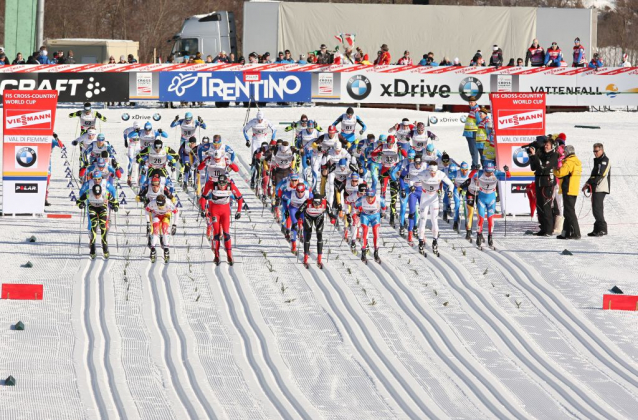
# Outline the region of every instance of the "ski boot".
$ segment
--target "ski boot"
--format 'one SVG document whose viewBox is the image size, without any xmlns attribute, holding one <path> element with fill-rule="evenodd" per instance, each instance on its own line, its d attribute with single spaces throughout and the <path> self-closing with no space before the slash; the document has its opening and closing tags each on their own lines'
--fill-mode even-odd
<svg viewBox="0 0 638 420">
<path fill-rule="evenodd" d="M 297 255 L 297 250 L 296 241 L 292 241 L 291 244 L 291 251 L 293 255 Z"/>
<path fill-rule="evenodd" d="M 352 253 L 356 255 L 356 241 L 354 240 L 353 239 L 350 243 L 350 248 Z"/>
<path fill-rule="evenodd" d="M 51 203 L 49 202 L 47 201 L 49 200 L 45 200 L 45 206 L 51 206 Z"/>
<path fill-rule="evenodd" d="M 322 256 L 322 254 L 318 254 L 317 257 L 317 265 L 319 269 L 323 269 Z"/>
<path fill-rule="evenodd" d="M 185 193 L 186 192 L 188 191 L 188 183 L 186 182 L 184 182 L 182 186 L 182 187 Z"/>
<path fill-rule="evenodd" d="M 443 210 L 443 213 L 442 218 L 444 222 L 448 222 L 448 214 L 447 210 Z"/>
<path fill-rule="evenodd" d="M 482 234 L 483 233 L 478 232 L 477 235 L 476 244 L 478 248 L 482 250 L 482 243 L 484 242 L 484 238 Z"/>
<path fill-rule="evenodd" d="M 434 254 L 438 257 L 440 256 L 438 249 L 438 244 L 437 239 L 433 239 L 432 246 L 432 250 Z"/>
<path fill-rule="evenodd" d="M 233 259 L 231 255 L 227 255 L 227 262 L 229 266 L 233 266 L 234 264 L 234 263 Z"/>
<path fill-rule="evenodd" d="M 419 240 L 418 249 L 420 254 L 426 256 L 425 245 L 425 241 L 421 239 Z"/>
<path fill-rule="evenodd" d="M 459 223 L 458 221 L 454 221 L 453 226 L 453 230 L 458 233 L 459 233 Z"/>
<path fill-rule="evenodd" d="M 284 225 L 281 225 L 280 229 L 282 234 L 286 235 L 284 234 L 286 234 L 286 229 Z"/>
<path fill-rule="evenodd" d="M 472 239 L 471 230 L 466 230 L 466 234 L 465 239 L 469 241 L 471 243 L 472 243 Z"/>
<path fill-rule="evenodd" d="M 367 252 L 366 248 L 362 248 L 361 253 L 361 261 L 367 265 Z"/>
<path fill-rule="evenodd" d="M 213 261 L 216 266 L 218 266 L 220 263 L 220 258 L 219 253 L 218 251 L 214 251 L 214 261 Z"/>
<path fill-rule="evenodd" d="M 177 227 L 174 223 L 171 228 L 171 235 L 173 236 L 175 235 L 177 230 Z"/>
<path fill-rule="evenodd" d="M 104 259 L 108 259 L 110 254 L 109 253 L 109 249 L 107 244 L 103 244 L 102 249 L 103 247 L 103 255 Z"/>
<path fill-rule="evenodd" d="M 164 259 L 165 263 L 168 263 L 170 258 L 170 255 L 169 248 L 164 248 Z"/>
<path fill-rule="evenodd" d="M 392 213 L 391 212 L 389 222 L 390 225 L 394 230 L 395 226 L 395 215 Z"/>
<path fill-rule="evenodd" d="M 412 246 L 414 245 L 413 236 L 413 231 L 409 231 L 411 232 L 408 232 L 408 236 L 407 239 L 408 245 Z"/>
<path fill-rule="evenodd" d="M 130 187 L 132 187 L 132 178 L 129 176 L 127 179 L 127 185 Z"/>
<path fill-rule="evenodd" d="M 399 233 L 401 237 L 404 237 L 405 235 L 406 230 L 406 226 L 405 225 L 401 225 L 399 229 Z"/>
<path fill-rule="evenodd" d="M 289 242 L 291 241 L 291 237 L 290 232 L 289 230 L 284 228 L 284 233 L 286 241 Z"/>
<path fill-rule="evenodd" d="M 306 269 L 309 269 L 309 264 L 308 262 L 309 256 L 308 254 L 304 254 L 304 257 L 303 264 Z"/>
<path fill-rule="evenodd" d="M 156 259 L 156 251 L 155 247 L 151 247 L 150 258 L 151 262 L 154 263 L 155 263 Z"/>
<path fill-rule="evenodd" d="M 488 234 L 488 246 L 493 249 L 494 249 L 492 234 Z"/>
<path fill-rule="evenodd" d="M 376 263 L 381 264 L 381 260 L 379 256 L 379 249 L 377 248 L 375 248 L 374 253 L 374 257 Z"/>
<path fill-rule="evenodd" d="M 91 244 L 90 247 L 90 257 L 91 259 L 95 259 L 96 255 L 96 251 L 95 244 Z"/>
</svg>

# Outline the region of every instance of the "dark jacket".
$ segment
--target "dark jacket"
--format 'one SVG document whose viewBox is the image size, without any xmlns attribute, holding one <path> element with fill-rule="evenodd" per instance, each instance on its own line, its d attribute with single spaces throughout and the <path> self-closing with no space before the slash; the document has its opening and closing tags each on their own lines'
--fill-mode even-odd
<svg viewBox="0 0 638 420">
<path fill-rule="evenodd" d="M 608 157 L 604 153 L 598 158 L 594 158 L 594 165 L 592 169 L 591 175 L 586 184 L 590 185 L 592 189 L 592 192 L 600 192 L 608 194 L 610 193 L 610 171 L 611 169 Z"/>
<path fill-rule="evenodd" d="M 555 182 L 553 173 L 553 169 L 557 167 L 558 163 L 558 154 L 553 150 L 547 153 L 542 149 L 537 149 L 535 154 L 530 157 L 530 168 L 535 172 L 535 181 L 538 186 L 543 187 L 551 186 L 555 185 Z"/>
<path fill-rule="evenodd" d="M 320 64 L 331 64 L 333 61 L 333 56 L 329 53 L 328 52 L 324 53 L 319 52 L 316 56 L 317 58 L 317 63 Z"/>
<path fill-rule="evenodd" d="M 76 64 L 76 61 L 75 61 L 73 56 L 67 56 L 65 62 L 65 64 Z"/>
<path fill-rule="evenodd" d="M 489 64 L 489 66 L 494 66 L 499 67 L 503 66 L 503 58 L 502 51 L 500 48 L 497 51 L 493 51 L 490 57 Z"/>
</svg>

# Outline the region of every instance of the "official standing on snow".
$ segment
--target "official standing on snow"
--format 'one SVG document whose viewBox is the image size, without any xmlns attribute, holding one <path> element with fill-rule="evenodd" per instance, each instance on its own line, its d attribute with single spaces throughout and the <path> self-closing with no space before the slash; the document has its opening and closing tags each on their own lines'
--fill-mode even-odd
<svg viewBox="0 0 638 420">
<path fill-rule="evenodd" d="M 595 143 L 593 147 L 594 156 L 594 165 L 590 176 L 582 190 L 585 191 L 590 190 L 592 194 L 592 211 L 595 219 L 594 230 L 587 235 L 592 237 L 607 235 L 607 225 L 604 216 L 604 200 L 606 195 L 610 193 L 610 168 L 609 160 L 604 151 L 603 143 Z"/>
<path fill-rule="evenodd" d="M 555 182 L 552 170 L 557 168 L 558 160 L 558 156 L 554 149 L 554 143 L 553 139 L 541 136 L 535 142 L 536 146 L 542 139 L 543 143 L 543 149 L 538 150 L 532 145 L 527 148 L 530 160 L 530 167 L 535 173 L 536 205 L 540 226 L 540 230 L 533 235 L 540 236 L 549 236 L 553 233 L 554 227 L 554 222 L 552 209 L 553 199 L 553 190 Z"/>
<path fill-rule="evenodd" d="M 575 154 L 574 146 L 570 145 L 566 145 L 564 149 L 565 158 L 560 169 L 557 168 L 553 170 L 554 175 L 560 180 L 559 183 L 563 198 L 564 212 L 563 210 L 564 217 L 563 230 L 561 234 L 556 237 L 559 239 L 580 239 L 581 237 L 575 206 L 579 191 L 582 168 L 581 162 Z"/>
</svg>

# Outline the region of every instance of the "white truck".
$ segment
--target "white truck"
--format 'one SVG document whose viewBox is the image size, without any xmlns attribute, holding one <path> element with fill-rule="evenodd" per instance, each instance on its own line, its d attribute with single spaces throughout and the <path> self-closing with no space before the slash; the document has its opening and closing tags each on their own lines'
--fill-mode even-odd
<svg viewBox="0 0 638 420">
<path fill-rule="evenodd" d="M 186 57 L 194 57 L 197 52 L 201 53 L 203 60 L 208 54 L 214 58 L 219 52 L 224 51 L 228 54 L 233 53 L 237 58 L 237 42 L 235 24 L 234 13 L 226 11 L 217 11 L 209 14 L 195 15 L 190 17 L 185 20 L 180 32 L 175 35 L 168 42 L 173 44 L 171 52 L 174 58 L 174 62 L 179 63 L 184 62 Z"/>
</svg>

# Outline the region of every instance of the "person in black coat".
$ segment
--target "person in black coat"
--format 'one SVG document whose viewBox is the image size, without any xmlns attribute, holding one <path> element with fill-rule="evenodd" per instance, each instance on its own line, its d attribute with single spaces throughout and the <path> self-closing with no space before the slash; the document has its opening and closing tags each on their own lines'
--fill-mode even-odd
<svg viewBox="0 0 638 420">
<path fill-rule="evenodd" d="M 595 156 L 594 163 L 590 177 L 586 182 L 582 190 L 585 191 L 590 190 L 592 194 L 591 196 L 592 202 L 592 210 L 595 220 L 593 231 L 588 234 L 588 236 L 595 237 L 607 235 L 607 225 L 604 216 L 604 200 L 606 195 L 610 193 L 610 172 L 611 168 L 609 160 L 604 151 L 603 143 L 597 143 L 593 145 L 593 151 Z"/>
<path fill-rule="evenodd" d="M 530 161 L 530 168 L 534 171 L 535 175 L 536 205 L 540 228 L 540 230 L 533 235 L 540 236 L 550 236 L 553 232 L 554 228 L 553 203 L 553 190 L 556 182 L 552 170 L 557 167 L 558 161 L 558 155 L 554 148 L 554 140 L 540 135 L 535 142 L 529 145 L 527 150 Z M 543 147 L 537 148 L 542 141 Z"/>
</svg>

